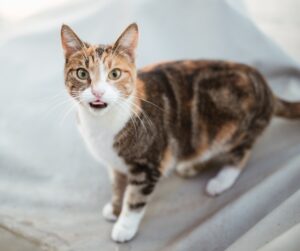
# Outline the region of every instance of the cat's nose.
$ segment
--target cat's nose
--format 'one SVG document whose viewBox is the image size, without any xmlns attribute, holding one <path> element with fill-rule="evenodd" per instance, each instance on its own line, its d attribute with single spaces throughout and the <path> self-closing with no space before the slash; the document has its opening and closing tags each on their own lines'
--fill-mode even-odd
<svg viewBox="0 0 300 251">
<path fill-rule="evenodd" d="M 103 96 L 104 92 L 101 91 L 93 88 L 92 87 L 91 91 L 93 95 L 97 98 L 101 98 Z"/>
</svg>

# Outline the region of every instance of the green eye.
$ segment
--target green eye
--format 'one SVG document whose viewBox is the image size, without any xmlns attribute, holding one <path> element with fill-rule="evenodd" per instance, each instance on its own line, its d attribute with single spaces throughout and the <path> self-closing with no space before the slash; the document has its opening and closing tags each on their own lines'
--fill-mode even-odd
<svg viewBox="0 0 300 251">
<path fill-rule="evenodd" d="M 121 76 L 121 70 L 117 68 L 116 68 L 111 71 L 110 72 L 108 76 L 108 78 L 112 80 L 116 80 L 120 78 Z"/>
<path fill-rule="evenodd" d="M 78 68 L 80 69 L 77 69 L 76 74 L 79 79 L 83 80 L 87 80 L 89 76 L 89 73 L 87 72 L 88 71 L 82 68 Z"/>
</svg>

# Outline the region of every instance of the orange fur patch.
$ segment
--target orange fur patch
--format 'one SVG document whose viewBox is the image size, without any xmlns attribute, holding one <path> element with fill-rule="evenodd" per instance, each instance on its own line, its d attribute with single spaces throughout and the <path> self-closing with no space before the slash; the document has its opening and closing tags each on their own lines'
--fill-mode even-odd
<svg viewBox="0 0 300 251">
<path fill-rule="evenodd" d="M 170 168 L 172 168 L 174 160 L 173 152 L 172 151 L 170 146 L 168 146 L 165 150 L 165 151 L 162 156 L 162 159 L 160 163 L 159 169 L 162 174 L 167 173 Z"/>
<path fill-rule="evenodd" d="M 229 139 L 231 139 L 234 133 L 237 129 L 237 125 L 236 124 L 232 122 L 233 123 L 228 123 L 226 124 L 222 127 L 220 129 L 216 136 L 215 141 L 216 143 L 221 144 L 226 144 Z"/>
</svg>

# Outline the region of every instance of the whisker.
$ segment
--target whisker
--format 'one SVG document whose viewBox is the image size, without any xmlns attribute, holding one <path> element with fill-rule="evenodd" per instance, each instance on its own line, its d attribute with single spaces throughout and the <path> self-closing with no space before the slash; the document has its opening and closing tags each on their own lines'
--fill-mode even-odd
<svg viewBox="0 0 300 251">
<path fill-rule="evenodd" d="M 154 106 L 159 109 L 159 110 L 164 111 L 163 109 L 154 103 L 148 100 L 142 98 L 136 95 L 133 95 L 134 97 L 139 99 L 145 102 Z"/>
<path fill-rule="evenodd" d="M 70 102 L 70 100 L 63 100 L 59 102 L 54 104 L 53 106 L 52 104 L 46 112 L 48 113 L 51 112 L 61 106 L 65 104 Z"/>
<path fill-rule="evenodd" d="M 128 105 L 125 101 L 127 100 L 124 99 L 120 102 L 122 102 L 122 104 L 127 106 L 128 109 L 129 107 L 130 111 L 131 112 L 139 119 L 141 123 L 144 127 L 146 130 L 146 128 L 143 122 L 137 113 L 132 109 L 131 108 L 129 105 L 129 103 Z"/>
<path fill-rule="evenodd" d="M 62 100 L 61 101 L 56 103 L 53 105 L 48 106 L 49 108 L 43 113 L 43 117 L 41 118 L 45 119 L 53 112 L 64 105 L 69 104 L 69 103 L 72 104 L 71 101 L 73 101 L 69 98 Z M 76 98 L 79 98 L 79 96 L 76 96 Z M 75 102 L 74 105 L 76 104 Z"/>
<path fill-rule="evenodd" d="M 62 118 L 60 122 L 60 126 L 62 126 L 67 116 L 71 114 L 71 113 L 74 109 L 76 107 L 76 103 L 75 103 L 73 104 L 72 104 L 70 108 L 65 112 L 63 117 Z"/>
<path fill-rule="evenodd" d="M 122 104 L 128 106 L 126 107 L 130 109 L 130 113 L 131 111 L 139 120 L 146 131 L 147 131 L 147 129 L 145 125 L 140 117 L 129 105 L 130 104 L 125 103 L 129 100 L 127 100 L 122 97 L 121 96 L 121 100 Z"/>
<path fill-rule="evenodd" d="M 132 114 L 130 114 L 130 120 L 132 121 L 135 131 L 135 135 L 137 138 L 137 127 L 136 123 L 135 118 L 134 119 Z M 125 111 L 124 107 L 119 103 L 118 102 L 116 103 L 118 106 L 119 107 L 124 111 Z"/>
<path fill-rule="evenodd" d="M 48 96 L 42 96 L 41 98 L 41 96 L 34 98 L 33 97 L 33 101 L 38 103 L 46 101 L 49 102 L 47 101 L 51 102 L 53 100 L 59 99 L 63 97 L 67 97 L 66 96 L 63 92 L 62 90 L 61 92 L 54 94 L 56 95 Z"/>
<path fill-rule="evenodd" d="M 147 116 L 148 117 L 141 108 L 129 100 L 124 98 L 125 97 L 121 97 L 124 105 L 128 105 L 127 106 L 130 110 L 133 114 L 134 113 L 137 118 L 138 118 L 145 130 L 146 131 L 147 131 L 147 127 L 146 127 L 144 122 L 138 114 L 132 109 L 131 108 L 128 103 L 128 102 L 132 105 L 136 107 L 140 110 L 141 114 L 143 114 L 151 130 L 151 128 L 153 128 L 149 120 L 151 119 L 148 118 L 147 120 Z"/>
</svg>

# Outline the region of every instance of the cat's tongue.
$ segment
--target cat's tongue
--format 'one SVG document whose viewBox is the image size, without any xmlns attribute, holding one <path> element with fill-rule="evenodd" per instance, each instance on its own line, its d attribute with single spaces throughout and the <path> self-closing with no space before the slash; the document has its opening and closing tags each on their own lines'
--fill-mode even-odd
<svg viewBox="0 0 300 251">
<path fill-rule="evenodd" d="M 108 105 L 106 103 L 99 100 L 95 100 L 95 101 L 89 103 L 91 107 L 96 108 L 104 108 Z"/>
<path fill-rule="evenodd" d="M 99 100 L 94 100 L 96 101 L 91 102 L 92 104 L 97 105 L 102 105 L 105 103 Z"/>
</svg>

